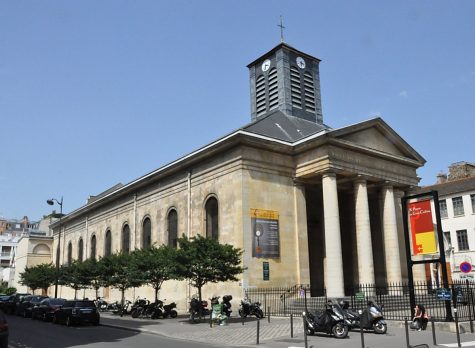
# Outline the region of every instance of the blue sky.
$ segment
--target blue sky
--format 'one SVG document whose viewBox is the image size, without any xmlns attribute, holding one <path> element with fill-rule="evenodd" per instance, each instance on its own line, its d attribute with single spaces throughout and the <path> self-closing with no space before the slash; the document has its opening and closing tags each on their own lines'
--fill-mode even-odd
<svg viewBox="0 0 475 348">
<path fill-rule="evenodd" d="M 64 211 L 69 212 L 83 205 L 89 195 L 97 194 L 119 182 L 127 183 L 250 122 L 249 78 L 246 65 L 278 44 L 280 39 L 278 24 L 280 15 L 284 17 L 285 41 L 296 48 L 321 59 L 320 67 L 324 123 L 337 128 L 380 116 L 428 161 L 418 172 L 423 185 L 435 183 L 437 173 L 457 161 L 475 162 L 473 145 L 475 102 L 475 0 L 446 1 L 355 1 L 223 1 L 126 1 L 114 0 L 48 1 L 0 0 L 0 217 L 21 218 L 25 215 L 34 220 L 51 211 L 44 200 L 64 196 Z"/>
</svg>

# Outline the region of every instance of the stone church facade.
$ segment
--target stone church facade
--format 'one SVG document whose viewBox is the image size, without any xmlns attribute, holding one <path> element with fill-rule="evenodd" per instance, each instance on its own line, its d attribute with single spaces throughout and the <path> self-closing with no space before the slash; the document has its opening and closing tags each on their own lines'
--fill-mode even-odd
<svg viewBox="0 0 475 348">
<path fill-rule="evenodd" d="M 199 234 L 217 238 L 222 242 L 244 249 L 242 264 L 247 268 L 239 281 L 204 286 L 204 297 L 229 293 L 239 300 L 246 288 L 281 287 L 309 284 L 316 295 L 325 288 L 329 297 L 341 297 L 356 283 L 382 284 L 404 280 L 407 276 L 400 198 L 419 184 L 416 171 L 426 161 L 380 117 L 334 130 L 323 123 L 320 97 L 319 60 L 282 42 L 249 65 L 251 88 L 251 123 L 190 154 L 124 185 L 117 186 L 96 197 L 63 218 L 61 224 L 54 223 L 54 250 L 58 251 L 58 237 L 61 229 L 60 263 L 102 256 L 111 253 L 162 244 L 176 245 L 176 237 L 184 234 L 190 237 Z M 159 297 L 176 301 L 183 310 L 194 291 L 185 281 L 165 281 Z M 145 287 L 128 291 L 125 297 L 147 296 L 150 300 L 154 291 Z M 119 293 L 112 289 L 104 289 L 102 295 L 110 299 L 119 299 Z M 71 297 L 74 293 L 66 288 L 60 288 L 61 297 Z M 93 297 L 92 293 L 85 292 L 85 296 Z"/>
</svg>

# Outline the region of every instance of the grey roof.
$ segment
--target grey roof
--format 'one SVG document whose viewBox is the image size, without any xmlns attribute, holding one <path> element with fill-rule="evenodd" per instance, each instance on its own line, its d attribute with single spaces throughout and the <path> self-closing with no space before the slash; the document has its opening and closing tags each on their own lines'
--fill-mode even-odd
<svg viewBox="0 0 475 348">
<path fill-rule="evenodd" d="M 420 189 L 421 193 L 430 191 L 434 190 L 438 191 L 438 196 L 445 196 L 453 194 L 461 193 L 475 190 L 475 177 L 468 177 L 470 178 L 459 179 L 461 180 L 448 181 L 444 183 L 440 184 L 436 184 L 429 186 L 425 186 Z"/>
<path fill-rule="evenodd" d="M 328 130 L 331 128 L 323 124 L 319 124 L 296 117 L 284 114 L 281 110 L 277 110 L 262 118 L 258 119 L 252 123 L 245 126 L 241 129 L 249 132 L 265 136 L 292 143 L 323 130 Z"/>
</svg>

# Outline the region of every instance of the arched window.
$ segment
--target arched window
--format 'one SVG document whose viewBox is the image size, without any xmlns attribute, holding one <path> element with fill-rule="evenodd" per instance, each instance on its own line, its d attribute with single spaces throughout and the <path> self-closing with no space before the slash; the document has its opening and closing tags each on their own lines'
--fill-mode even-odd
<svg viewBox="0 0 475 348">
<path fill-rule="evenodd" d="M 91 259 L 96 259 L 96 237 L 94 234 L 91 238 L 91 240 L 90 255 Z"/>
<path fill-rule="evenodd" d="M 104 255 L 106 256 L 110 256 L 112 252 L 112 248 L 111 231 L 109 230 L 107 230 L 105 235 L 104 250 Z"/>
<path fill-rule="evenodd" d="M 142 245 L 142 248 L 145 249 L 149 249 L 151 245 L 151 222 L 149 218 L 146 218 L 143 223 Z"/>
<path fill-rule="evenodd" d="M 211 238 L 218 239 L 218 203 L 216 197 L 212 197 L 207 200 L 205 207 L 205 219 L 206 237 Z"/>
<path fill-rule="evenodd" d="M 78 244 L 78 261 L 81 262 L 83 261 L 83 251 L 84 247 L 83 244 L 83 240 L 81 237 Z"/>
<path fill-rule="evenodd" d="M 72 262 L 72 244 L 70 241 L 68 244 L 67 264 L 69 266 L 70 266 Z"/>
<path fill-rule="evenodd" d="M 126 253 L 128 253 L 130 250 L 130 229 L 128 224 L 125 224 L 122 231 L 122 241 L 121 250 Z"/>
<path fill-rule="evenodd" d="M 177 237 L 178 233 L 177 228 L 177 213 L 174 209 L 169 212 L 167 220 L 168 224 L 168 246 L 175 248 L 177 248 Z"/>
</svg>

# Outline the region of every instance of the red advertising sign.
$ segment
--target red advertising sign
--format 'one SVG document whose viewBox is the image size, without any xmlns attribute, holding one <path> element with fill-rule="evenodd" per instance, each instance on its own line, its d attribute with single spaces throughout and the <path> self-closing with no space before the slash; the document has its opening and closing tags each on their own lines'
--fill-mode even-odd
<svg viewBox="0 0 475 348">
<path fill-rule="evenodd" d="M 424 200 L 408 204 L 408 212 L 411 230 L 413 253 L 415 255 L 437 253 L 437 247 L 434 226 L 432 215 L 431 204 L 431 200 Z"/>
</svg>

